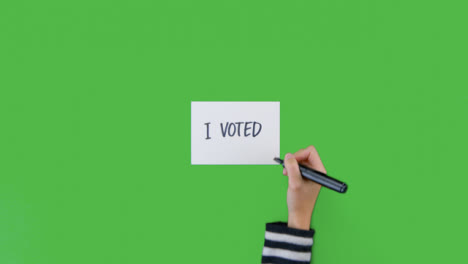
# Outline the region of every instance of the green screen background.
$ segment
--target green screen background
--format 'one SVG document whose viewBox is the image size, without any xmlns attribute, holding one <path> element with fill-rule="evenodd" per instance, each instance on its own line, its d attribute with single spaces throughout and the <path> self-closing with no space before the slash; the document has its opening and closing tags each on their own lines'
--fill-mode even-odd
<svg viewBox="0 0 468 264">
<path fill-rule="evenodd" d="M 343 195 L 323 188 L 317 202 L 311 225 L 316 231 L 312 263 L 426 263 L 459 262 L 465 259 L 467 228 L 466 164 L 468 99 L 467 80 L 467 6 L 465 1 L 374 1 L 368 0 L 270 1 L 148 1 L 0 1 L 0 263 L 253 263 L 260 263 L 266 221 L 287 221 L 286 180 L 278 166 L 190 166 L 190 101 L 281 101 L 281 156 L 312 144 L 316 146 L 329 173 L 349 184 L 349 192 Z"/>
</svg>

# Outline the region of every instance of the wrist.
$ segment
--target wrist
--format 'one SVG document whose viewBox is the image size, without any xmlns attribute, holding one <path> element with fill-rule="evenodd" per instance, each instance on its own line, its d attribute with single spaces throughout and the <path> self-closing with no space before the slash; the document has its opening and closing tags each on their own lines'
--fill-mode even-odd
<svg viewBox="0 0 468 264">
<path fill-rule="evenodd" d="M 288 217 L 288 227 L 297 229 L 308 230 L 310 229 L 311 215 L 306 215 L 298 216 L 300 215 L 289 214 Z"/>
</svg>

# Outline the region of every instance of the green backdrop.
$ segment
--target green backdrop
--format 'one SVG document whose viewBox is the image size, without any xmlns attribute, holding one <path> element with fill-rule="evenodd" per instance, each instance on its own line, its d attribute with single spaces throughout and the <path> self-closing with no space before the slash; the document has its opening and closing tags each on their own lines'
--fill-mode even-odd
<svg viewBox="0 0 468 264">
<path fill-rule="evenodd" d="M 291 1 L 261 0 L 217 1 L 109 1 L 0 1 L 0 264 L 103 263 L 260 263 L 266 222 L 287 220 L 286 190 L 287 183 L 280 166 L 190 166 L 190 101 L 281 101 L 281 155 L 312 144 L 316 146 L 329 173 L 349 184 L 349 192 L 343 195 L 322 188 L 314 213 L 311 226 L 316 229 L 312 263 L 458 263 L 465 260 L 467 229 L 466 163 L 468 98 L 467 65 L 467 4 L 463 1 L 404 0 L 396 1 L 303 0 Z"/>
</svg>

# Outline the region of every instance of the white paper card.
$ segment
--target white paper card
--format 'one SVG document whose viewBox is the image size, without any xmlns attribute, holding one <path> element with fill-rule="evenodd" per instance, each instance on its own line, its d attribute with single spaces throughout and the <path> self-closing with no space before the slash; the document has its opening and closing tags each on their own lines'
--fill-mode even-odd
<svg viewBox="0 0 468 264">
<path fill-rule="evenodd" d="M 275 157 L 279 157 L 280 151 L 280 102 L 191 102 L 191 164 L 278 164 L 272 160 Z"/>
</svg>

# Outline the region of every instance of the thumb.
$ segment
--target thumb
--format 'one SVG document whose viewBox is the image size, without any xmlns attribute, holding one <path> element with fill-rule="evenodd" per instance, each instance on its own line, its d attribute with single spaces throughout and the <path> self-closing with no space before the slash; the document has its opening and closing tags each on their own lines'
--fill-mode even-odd
<svg viewBox="0 0 468 264">
<path fill-rule="evenodd" d="M 298 163 L 294 156 L 292 154 L 288 153 L 287 153 L 285 157 L 284 163 L 287 173 L 289 180 L 289 187 L 290 187 L 294 189 L 298 188 L 302 183 L 302 176 L 299 169 Z"/>
</svg>

